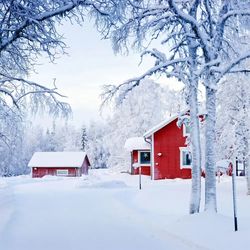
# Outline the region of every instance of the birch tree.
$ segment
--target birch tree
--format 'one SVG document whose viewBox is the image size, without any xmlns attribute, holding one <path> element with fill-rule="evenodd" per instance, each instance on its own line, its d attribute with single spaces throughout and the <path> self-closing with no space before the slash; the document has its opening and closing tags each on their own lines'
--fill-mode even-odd
<svg viewBox="0 0 250 250">
<path fill-rule="evenodd" d="M 54 83 L 49 88 L 47 84 L 41 84 L 34 82 L 28 80 L 29 73 L 33 70 L 38 58 L 42 54 L 47 55 L 50 61 L 54 61 L 58 55 L 65 52 L 66 45 L 63 41 L 63 36 L 56 31 L 58 26 L 64 19 L 79 24 L 83 23 L 85 16 L 92 16 L 96 21 L 97 26 L 105 30 L 106 23 L 104 17 L 112 13 L 115 20 L 114 5 L 113 1 L 95 0 L 38 0 L 34 1 L 30 0 L 12 0 L 10 1 L 4 0 L 0 2 L 0 99 L 0 108 L 7 106 L 13 110 L 13 106 L 17 107 L 16 112 L 23 107 L 30 107 L 32 103 L 34 113 L 39 108 L 46 108 L 48 112 L 55 114 L 61 113 L 66 114 L 71 111 L 69 105 L 61 100 L 62 95 L 58 91 Z"/>
<path fill-rule="evenodd" d="M 250 132 L 249 128 L 250 124 L 249 110 L 250 104 L 250 99 L 249 78 L 248 74 L 238 74 L 226 77 L 219 87 L 218 92 L 218 115 L 217 138 L 218 144 L 217 148 L 221 155 L 226 158 L 232 160 L 230 161 L 235 162 L 236 157 L 244 163 L 246 171 L 247 189 L 247 194 L 250 194 L 250 181 L 249 172 L 250 164 L 249 160 L 250 154 L 249 150 L 250 136 Z"/>
<path fill-rule="evenodd" d="M 199 129 L 197 92 L 198 92 L 199 79 L 194 73 L 197 69 L 198 65 L 196 61 L 198 50 L 195 39 L 195 34 L 188 23 L 179 20 L 167 1 L 152 1 L 150 2 L 142 1 L 140 6 L 129 2 L 127 8 L 131 7 L 134 11 L 127 11 L 133 14 L 128 21 L 120 26 L 120 28 L 112 33 L 114 48 L 117 51 L 121 51 L 123 47 L 127 48 L 131 42 L 130 35 L 136 38 L 133 44 L 134 48 L 139 48 L 143 47 L 145 43 L 149 43 L 156 39 L 160 41 L 162 45 L 160 48 L 147 49 L 142 52 L 141 57 L 143 58 L 148 55 L 155 59 L 155 65 L 144 74 L 136 78 L 131 79 L 123 83 L 117 87 L 111 86 L 107 86 L 106 95 L 107 99 L 111 98 L 117 91 L 127 93 L 140 83 L 141 80 L 154 74 L 159 74 L 168 77 L 174 77 L 185 84 L 186 88 L 186 102 L 190 109 L 191 123 L 191 137 L 192 161 L 192 192 L 190 206 L 190 213 L 195 213 L 199 212 L 200 206 L 200 192 L 201 158 L 200 137 Z M 194 16 L 197 10 L 193 8 L 192 12 Z"/>
<path fill-rule="evenodd" d="M 141 56 L 150 55 L 155 59 L 155 65 L 141 76 L 129 80 L 117 87 L 110 86 L 107 92 L 107 97 L 113 96 L 115 92 L 127 86 L 127 92 L 139 84 L 141 79 L 158 73 L 181 80 L 189 88 L 190 98 L 191 123 L 193 132 L 191 136 L 193 151 L 193 177 L 191 206 L 190 213 L 199 212 L 200 188 L 199 178 L 200 160 L 199 131 L 197 117 L 197 91 L 199 83 L 203 83 L 206 90 L 206 133 L 205 168 L 206 172 L 205 191 L 205 210 L 217 211 L 216 198 L 215 155 L 215 138 L 216 94 L 218 84 L 225 75 L 231 73 L 249 71 L 241 63 L 250 57 L 250 53 L 247 43 L 240 43 L 248 41 L 247 30 L 249 28 L 250 2 L 237 0 L 195 0 L 191 1 L 181 0 L 173 0 L 135 1 L 123 1 L 123 12 L 124 18 L 122 22 L 117 24 L 111 34 L 115 51 L 121 51 L 124 47 L 127 51 L 132 45 L 135 49 L 147 47 Z M 158 49 L 148 49 L 153 40 L 159 40 L 164 46 L 165 52 Z"/>
</svg>

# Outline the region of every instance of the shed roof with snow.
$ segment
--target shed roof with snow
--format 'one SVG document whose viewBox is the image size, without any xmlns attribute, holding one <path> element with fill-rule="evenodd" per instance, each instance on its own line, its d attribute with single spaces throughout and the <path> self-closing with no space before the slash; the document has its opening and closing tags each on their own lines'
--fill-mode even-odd
<svg viewBox="0 0 250 250">
<path fill-rule="evenodd" d="M 82 165 L 86 157 L 86 152 L 35 152 L 32 157 L 28 165 L 30 167 L 43 167 L 47 168 L 48 167 L 65 167 L 80 168 Z"/>
<path fill-rule="evenodd" d="M 150 144 L 146 142 L 144 138 L 142 137 L 130 137 L 132 138 L 128 138 L 125 143 L 124 148 L 129 151 L 132 152 L 130 151 L 137 150 L 146 150 L 150 149 Z"/>
</svg>

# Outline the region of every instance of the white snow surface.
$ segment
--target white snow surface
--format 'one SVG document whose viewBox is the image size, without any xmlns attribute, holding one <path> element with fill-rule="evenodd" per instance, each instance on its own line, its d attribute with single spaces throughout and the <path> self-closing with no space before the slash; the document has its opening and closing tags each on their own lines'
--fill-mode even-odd
<svg viewBox="0 0 250 250">
<path fill-rule="evenodd" d="M 130 151 L 137 150 L 149 150 L 150 148 L 150 144 L 145 141 L 143 137 L 130 137 L 132 138 L 128 138 L 125 143 L 124 147 L 126 150 L 132 152 Z"/>
<path fill-rule="evenodd" d="M 48 177 L 40 179 L 33 179 L 29 176 L 25 176 L 5 178 L 0 178 L 0 250 L 93 250 L 136 250 L 140 249 L 149 250 L 172 250 L 207 249 L 234 250 L 249 249 L 250 241 L 250 197 L 246 195 L 246 185 L 244 177 L 237 177 L 236 181 L 237 187 L 237 199 L 239 231 L 234 233 L 231 182 L 231 178 L 227 176 L 222 176 L 220 181 L 217 185 L 218 195 L 218 214 L 202 212 L 196 215 L 188 215 L 191 180 L 183 180 L 179 179 L 171 180 L 151 181 L 149 177 L 143 176 L 142 181 L 142 190 L 138 190 L 138 176 L 104 170 L 90 170 L 90 176 L 73 178 L 61 177 Z M 202 194 L 204 191 L 204 178 L 202 184 Z M 202 196 L 202 208 L 204 202 Z"/>
<path fill-rule="evenodd" d="M 30 167 L 81 167 L 85 158 L 86 154 L 85 152 L 35 152 L 32 157 L 28 165 Z"/>
</svg>

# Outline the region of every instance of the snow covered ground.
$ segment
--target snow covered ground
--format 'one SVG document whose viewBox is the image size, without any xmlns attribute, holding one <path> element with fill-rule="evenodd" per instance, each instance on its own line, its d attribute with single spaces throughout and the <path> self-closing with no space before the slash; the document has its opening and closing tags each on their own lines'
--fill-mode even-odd
<svg viewBox="0 0 250 250">
<path fill-rule="evenodd" d="M 232 205 L 231 177 L 223 177 L 218 185 L 218 214 L 201 213 L 197 215 L 188 216 L 188 206 L 190 194 L 190 180 L 174 180 L 152 181 L 147 177 L 143 177 L 142 191 L 138 189 L 138 176 L 131 176 L 127 174 L 119 174 L 106 170 L 91 170 L 89 176 L 78 178 L 69 178 L 47 177 L 40 179 L 32 179 L 28 176 L 24 176 L 0 179 L 0 250 L 75 250 L 79 249 L 94 250 L 135 250 L 142 249 L 169 250 L 207 249 L 234 250 L 249 249 L 250 243 L 250 197 L 246 195 L 245 179 L 240 176 L 237 180 L 237 192 L 239 231 L 234 233 Z"/>
</svg>

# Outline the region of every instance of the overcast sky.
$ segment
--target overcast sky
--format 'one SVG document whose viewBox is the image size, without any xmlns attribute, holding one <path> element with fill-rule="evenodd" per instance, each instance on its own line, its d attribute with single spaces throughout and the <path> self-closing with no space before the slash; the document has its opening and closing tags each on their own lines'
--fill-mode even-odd
<svg viewBox="0 0 250 250">
<path fill-rule="evenodd" d="M 31 78 L 41 83 L 49 84 L 53 82 L 53 78 L 56 78 L 56 84 L 61 93 L 69 97 L 65 100 L 72 106 L 75 123 L 80 126 L 83 122 L 88 122 L 93 119 L 98 119 L 99 113 L 101 86 L 104 84 L 118 84 L 132 77 L 137 76 L 149 68 L 150 60 L 145 61 L 142 65 L 138 66 L 140 59 L 138 54 L 132 53 L 128 56 L 114 55 L 110 41 L 106 40 L 101 40 L 99 35 L 91 23 L 86 22 L 82 27 L 77 25 L 66 24 L 60 28 L 65 37 L 65 41 L 69 48 L 67 51 L 68 55 L 63 55 L 53 64 L 48 62 L 50 61 L 42 57 L 39 61 L 42 65 L 36 67 L 37 74 L 33 74 Z"/>
</svg>

